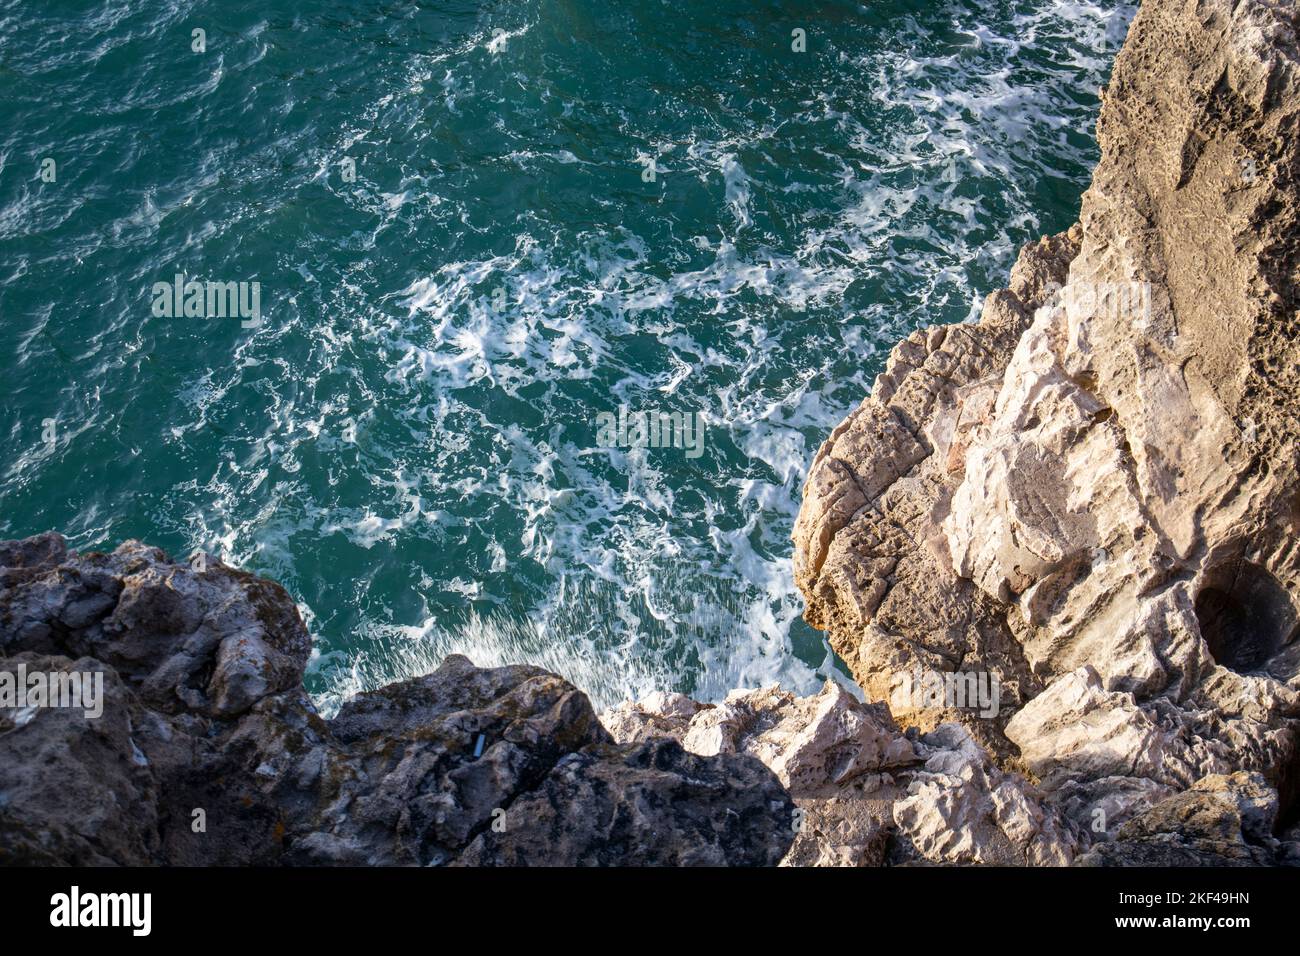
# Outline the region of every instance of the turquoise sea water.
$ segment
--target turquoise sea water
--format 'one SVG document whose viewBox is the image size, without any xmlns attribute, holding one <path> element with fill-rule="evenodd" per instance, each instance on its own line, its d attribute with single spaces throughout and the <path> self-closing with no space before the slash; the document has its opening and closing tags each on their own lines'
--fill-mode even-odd
<svg viewBox="0 0 1300 956">
<path fill-rule="evenodd" d="M 1002 286 L 1019 245 L 1072 223 L 1095 156 L 1096 98 L 1133 9 L 1087 0 L 892 0 L 864 3 L 519 0 L 515 2 L 20 2 L 0 2 L 0 532 L 8 538 L 58 528 L 83 551 L 137 537 L 184 556 L 199 548 L 281 581 L 298 600 L 317 644 L 308 685 L 327 709 L 353 690 L 427 670 L 454 649 L 482 664 L 533 661 L 567 674 L 602 704 L 657 688 L 709 696 L 773 680 L 808 691 L 832 664 L 821 636 L 800 622 L 788 543 L 806 467 L 820 440 L 864 395 L 893 343 L 916 327 L 973 318 L 984 295 Z M 697 414 L 706 421 L 702 450 L 600 447 L 596 417 L 621 408 Z M 175 278 L 258 285 L 260 325 L 236 317 L 156 315 L 154 285 Z"/>
</svg>

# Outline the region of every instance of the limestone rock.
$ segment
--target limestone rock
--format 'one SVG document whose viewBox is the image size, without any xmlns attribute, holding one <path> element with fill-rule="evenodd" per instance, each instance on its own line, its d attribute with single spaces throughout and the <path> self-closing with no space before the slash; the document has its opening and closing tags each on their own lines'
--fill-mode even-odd
<svg viewBox="0 0 1300 956">
<path fill-rule="evenodd" d="M 656 694 L 637 702 L 627 702 L 602 715 L 602 723 L 622 742 L 668 737 L 679 741 L 688 750 L 696 754 L 741 753 L 759 758 L 796 795 L 838 786 L 863 775 L 914 764 L 919 760 L 913 744 L 903 736 L 884 705 L 863 704 L 835 682 L 827 682 L 819 694 L 801 698 L 775 687 L 749 691 L 734 691 L 719 705 L 684 703 Z"/>
<path fill-rule="evenodd" d="M 969 733 L 959 724 L 949 723 L 922 739 L 928 754 L 924 772 L 915 775 L 909 784 L 907 798 L 894 805 L 895 820 L 924 857 L 933 862 L 1062 865 L 1071 862 L 1077 843 L 1070 830 L 1023 779 L 999 772 Z"/>
<path fill-rule="evenodd" d="M 911 670 L 994 674 L 1005 691 L 993 720 L 961 707 L 894 707 L 895 718 L 924 730 L 959 720 L 1004 770 L 1026 769 L 1084 842 L 1107 843 L 1114 828 L 1166 827 L 1139 808 L 1145 798 L 1173 807 L 1208 806 L 1197 781 L 1254 772 L 1280 795 L 1280 828 L 1295 820 L 1300 722 L 1300 580 L 1297 380 L 1300 376 L 1300 218 L 1300 24 L 1292 6 L 1258 0 L 1144 0 L 1116 63 L 1097 124 L 1101 158 L 1073 229 L 1023 250 L 1006 289 L 987 298 L 979 324 L 918 330 L 895 349 L 868 398 L 831 433 L 812 463 L 794 536 L 796 580 L 807 599 L 806 620 L 823 630 L 871 699 L 888 700 Z M 926 799 L 896 809 L 901 821 L 917 828 L 981 790 L 969 781 L 953 795 L 921 782 Z M 963 845 L 957 830 L 936 824 L 921 846 Z M 1199 829 L 1162 831 L 1200 841 Z M 1116 816 L 1098 831 L 1089 819 Z"/>
<path fill-rule="evenodd" d="M 1134 817 L 1120 828 L 1115 841 L 1099 844 L 1079 861 L 1081 865 L 1162 866 L 1222 866 L 1300 864 L 1300 843 L 1282 843 L 1273 836 L 1278 808 L 1277 795 L 1260 774 L 1239 772 L 1228 776 L 1215 775 L 1204 778 L 1188 790 L 1168 798 Z"/>
<path fill-rule="evenodd" d="M 1109 776 L 1156 777 L 1161 772 L 1166 740 L 1152 717 L 1137 706 L 1131 693 L 1104 690 L 1096 671 L 1087 665 L 1061 679 L 1023 707 L 1007 725 L 1007 736 L 1020 747 L 1022 759 L 1029 769 L 1041 775 L 1058 769 L 1067 770 L 1072 779 L 1096 779 Z"/>
<path fill-rule="evenodd" d="M 655 695 L 636 703 L 626 702 L 601 717 L 618 740 L 649 740 L 662 736 L 682 741 L 689 751 L 747 754 L 762 760 L 787 785 L 799 809 L 797 836 L 783 862 L 787 865 L 875 865 L 925 862 L 955 864 L 1064 864 L 1071 861 L 1078 845 L 1072 825 L 1023 778 L 1000 771 L 979 744 L 958 724 L 948 722 L 929 735 L 903 734 L 884 704 L 863 704 L 837 684 L 828 681 L 820 693 L 802 699 L 776 688 L 734 692 L 719 705 L 703 705 Z"/>
</svg>

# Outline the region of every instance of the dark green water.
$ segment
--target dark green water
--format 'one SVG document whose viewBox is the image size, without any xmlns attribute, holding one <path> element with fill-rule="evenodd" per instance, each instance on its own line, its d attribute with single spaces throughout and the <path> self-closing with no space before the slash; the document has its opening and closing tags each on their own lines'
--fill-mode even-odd
<svg viewBox="0 0 1300 956">
<path fill-rule="evenodd" d="M 530 659 L 562 671 L 604 703 L 659 687 L 708 696 L 774 679 L 806 691 L 830 665 L 822 638 L 800 622 L 788 542 L 806 466 L 822 437 L 864 395 L 893 343 L 915 327 L 973 317 L 983 296 L 1003 285 L 1019 244 L 1070 224 L 1093 162 L 1096 97 L 1132 10 L 1114 2 L 667 3 L 534 0 L 513 3 L 41 2 L 0 2 L 0 531 L 7 538 L 57 527 L 80 549 L 111 547 L 134 536 L 186 556 L 199 547 L 282 582 L 297 598 L 318 644 L 309 684 L 326 705 L 358 687 L 425 670 L 455 649 L 484 664 Z M 703 449 L 599 447 L 596 416 L 623 407 L 703 416 Z M 156 315 L 154 285 L 180 274 L 203 282 L 258 283 L 260 325 L 229 317 Z"/>
</svg>

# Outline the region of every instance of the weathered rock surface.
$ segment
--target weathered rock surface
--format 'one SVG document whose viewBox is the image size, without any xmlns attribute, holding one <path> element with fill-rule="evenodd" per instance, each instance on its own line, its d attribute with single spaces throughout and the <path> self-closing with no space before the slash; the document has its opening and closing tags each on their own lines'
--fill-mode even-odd
<svg viewBox="0 0 1300 956">
<path fill-rule="evenodd" d="M 1278 807 L 1277 793 L 1260 774 L 1240 772 L 1231 776 L 1211 775 L 1196 783 L 1193 787 L 1135 816 L 1120 828 L 1113 841 L 1099 844 L 1079 861 L 1080 865 L 1171 866 L 1228 866 L 1284 864 L 1300 866 L 1300 843 L 1281 844 L 1274 836 Z"/>
<path fill-rule="evenodd" d="M 1068 816 L 1091 861 L 1136 862 L 1162 845 L 1170 862 L 1270 861 L 1287 856 L 1219 807 L 1261 787 L 1276 790 L 1275 830 L 1294 826 L 1300 773 L 1300 492 L 1296 457 L 1300 415 L 1300 16 L 1294 4 L 1253 0 L 1145 0 L 1118 58 L 1097 125 L 1102 156 L 1075 227 L 1023 250 L 1007 289 L 988 298 L 979 324 L 918 331 L 897 347 L 869 396 L 825 441 L 812 465 L 794 535 L 796 575 L 812 625 L 823 629 L 870 699 L 898 701 L 899 680 L 915 670 L 992 675 L 1003 690 L 997 715 L 904 697 L 894 717 L 923 729 L 958 720 L 1001 768 L 1031 772 L 1051 806 Z"/>
<path fill-rule="evenodd" d="M 1067 820 L 1022 778 L 1000 771 L 962 725 L 947 722 L 928 734 L 900 730 L 884 704 L 865 704 L 830 681 L 819 694 L 801 698 L 775 688 L 732 692 L 721 705 L 702 705 L 678 695 L 655 694 L 639 702 L 627 702 L 601 716 L 615 738 L 625 742 L 671 738 L 697 754 L 738 753 L 760 758 L 785 783 L 799 808 L 796 837 L 784 865 L 873 865 L 914 863 L 1063 864 L 1071 860 L 1078 842 Z"/>
<path fill-rule="evenodd" d="M 0 545 L 0 671 L 103 673 L 103 714 L 50 706 L 0 709 L 0 864 L 674 864 L 763 865 L 780 861 L 793 839 L 793 804 L 781 783 L 759 760 L 737 753 L 690 755 L 673 741 L 618 745 L 602 727 L 585 695 L 557 676 L 533 667 L 476 668 L 464 657 L 450 656 L 434 674 L 357 696 L 329 722 L 319 716 L 300 685 L 311 644 L 293 602 L 279 586 L 204 558 L 202 570 L 132 541 L 110 554 L 73 554 L 56 533 Z"/>
</svg>

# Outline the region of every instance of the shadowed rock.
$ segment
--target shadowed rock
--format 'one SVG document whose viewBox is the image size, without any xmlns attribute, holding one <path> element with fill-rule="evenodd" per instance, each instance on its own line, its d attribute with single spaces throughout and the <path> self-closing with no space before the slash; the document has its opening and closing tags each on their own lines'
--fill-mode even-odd
<svg viewBox="0 0 1300 956">
<path fill-rule="evenodd" d="M 330 722 L 321 718 L 300 685 L 311 642 L 292 601 L 280 586 L 205 558 L 195 566 L 171 561 L 162 551 L 130 541 L 109 555 L 69 553 L 60 535 L 0 543 L 0 672 L 100 672 L 104 681 L 103 714 L 50 706 L 0 709 L 0 864 L 315 864 L 772 865 L 781 859 L 792 840 L 792 802 L 778 780 L 760 761 L 743 755 L 693 756 L 673 744 L 619 745 L 603 729 L 584 694 L 553 674 L 529 666 L 480 669 L 454 655 L 432 674 L 356 696 Z"/>
</svg>

